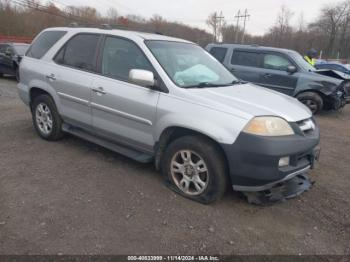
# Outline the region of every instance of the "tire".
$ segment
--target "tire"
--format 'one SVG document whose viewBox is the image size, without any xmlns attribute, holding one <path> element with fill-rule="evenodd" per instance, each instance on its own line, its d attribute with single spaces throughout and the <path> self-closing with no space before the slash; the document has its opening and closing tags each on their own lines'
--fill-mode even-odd
<svg viewBox="0 0 350 262">
<path fill-rule="evenodd" d="M 62 121 L 60 115 L 59 115 L 55 104 L 52 98 L 48 95 L 40 95 L 34 99 L 32 106 L 32 118 L 34 127 L 39 136 L 44 139 L 50 141 L 56 141 L 62 138 L 64 134 L 62 130 Z"/>
<path fill-rule="evenodd" d="M 305 105 L 311 110 L 314 115 L 320 113 L 318 112 L 322 111 L 324 105 L 322 97 L 318 94 L 314 92 L 305 92 L 298 95 L 297 94 L 297 99 Z"/>
<path fill-rule="evenodd" d="M 217 145 L 216 145 L 208 139 L 198 136 L 187 136 L 183 137 L 180 137 L 169 144 L 161 158 L 161 171 L 168 186 L 176 192 L 185 197 L 204 204 L 209 204 L 221 198 L 226 190 L 228 182 L 227 170 L 223 155 L 222 154 Z M 189 192 L 185 192 L 187 187 Z M 188 161 L 191 157 L 191 162 Z M 201 181 L 198 181 L 198 176 Z M 183 160 L 187 159 L 187 162 Z M 204 162 L 199 162 L 201 160 Z"/>
</svg>

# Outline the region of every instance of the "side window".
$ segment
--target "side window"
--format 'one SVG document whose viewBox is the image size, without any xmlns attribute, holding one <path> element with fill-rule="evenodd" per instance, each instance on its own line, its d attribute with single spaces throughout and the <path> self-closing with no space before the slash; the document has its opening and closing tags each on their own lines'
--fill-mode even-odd
<svg viewBox="0 0 350 262">
<path fill-rule="evenodd" d="M 107 37 L 105 43 L 103 51 L 102 62 L 102 74 L 106 76 L 120 80 L 127 81 L 129 80 L 129 74 L 130 70 L 135 69 L 141 69 L 150 71 L 154 71 L 152 66 L 139 47 L 134 43 L 130 41 L 114 37 Z"/>
<path fill-rule="evenodd" d="M 233 65 L 237 65 L 253 67 L 260 67 L 260 54 L 255 52 L 241 51 L 234 51 L 232 56 L 231 63 Z"/>
<path fill-rule="evenodd" d="M 278 70 L 282 71 L 286 71 L 288 66 L 294 65 L 288 60 L 288 59 L 278 54 L 265 54 L 264 57 L 263 64 L 263 68 L 268 69 Z"/>
<path fill-rule="evenodd" d="M 55 62 L 59 64 L 65 65 L 76 68 L 88 71 L 96 71 L 96 56 L 97 48 L 100 37 L 100 35 L 94 34 L 78 34 L 68 41 L 64 46 L 58 53 L 55 58 Z"/>
<path fill-rule="evenodd" d="M 219 62 L 223 63 L 227 53 L 228 48 L 227 50 L 227 48 L 219 47 L 214 47 L 210 50 L 210 54 L 212 54 Z"/>
<path fill-rule="evenodd" d="M 39 35 L 39 36 L 32 44 L 28 50 L 26 54 L 26 56 L 38 59 L 42 58 L 53 45 L 67 33 L 64 31 L 46 31 Z"/>
</svg>

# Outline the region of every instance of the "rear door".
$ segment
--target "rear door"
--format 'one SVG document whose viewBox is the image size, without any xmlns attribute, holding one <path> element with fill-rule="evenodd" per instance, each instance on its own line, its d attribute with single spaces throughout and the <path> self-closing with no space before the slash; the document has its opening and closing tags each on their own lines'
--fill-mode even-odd
<svg viewBox="0 0 350 262">
<path fill-rule="evenodd" d="M 90 103 L 91 101 L 91 89 L 96 71 L 97 52 L 101 37 L 99 34 L 81 33 L 72 37 L 60 50 L 56 55 L 54 59 L 55 63 L 52 63 L 48 71 L 47 80 L 50 85 L 54 87 L 60 99 L 61 114 L 65 121 L 66 122 L 78 127 L 86 129 L 87 131 L 92 130 L 92 124 Z"/>
<path fill-rule="evenodd" d="M 260 79 L 259 81 L 262 86 L 284 93 L 288 95 L 293 95 L 295 89 L 297 84 L 298 78 L 298 72 L 292 74 L 287 72 L 287 66 L 296 66 L 287 56 L 281 53 L 275 52 L 266 52 L 262 54 L 262 67 L 260 70 Z"/>
<path fill-rule="evenodd" d="M 258 51 L 252 50 L 234 49 L 230 60 L 228 65 L 228 69 L 238 78 L 252 83 L 259 84 L 260 79 L 260 75 L 261 55 Z"/>
<path fill-rule="evenodd" d="M 156 116 L 156 109 L 159 96 L 159 91 L 135 84 L 129 81 L 129 72 L 133 69 L 141 69 L 155 72 L 151 64 L 141 49 L 135 43 L 130 40 L 113 36 L 106 36 L 101 53 L 100 71 L 101 75 L 96 77 L 93 84 L 91 104 L 93 126 L 97 134 L 103 137 L 143 151 L 153 151 L 154 140 L 153 135 L 153 126 Z"/>
</svg>

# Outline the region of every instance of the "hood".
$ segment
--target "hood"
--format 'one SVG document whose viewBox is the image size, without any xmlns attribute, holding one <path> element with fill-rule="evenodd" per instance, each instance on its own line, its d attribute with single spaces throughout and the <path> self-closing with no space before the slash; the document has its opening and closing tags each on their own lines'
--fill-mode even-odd
<svg viewBox="0 0 350 262">
<path fill-rule="evenodd" d="M 350 75 L 348 75 L 342 72 L 334 70 L 324 69 L 319 69 L 321 70 L 316 70 L 315 72 L 324 76 L 335 78 L 342 80 L 350 80 Z"/>
<path fill-rule="evenodd" d="M 250 84 L 243 84 L 241 85 L 237 85 L 224 87 L 212 88 L 187 89 L 193 97 L 192 98 L 216 109 L 237 115 L 240 113 L 247 114 L 251 117 L 258 116 L 276 116 L 281 117 L 290 122 L 295 122 L 309 118 L 313 115 L 310 110 L 296 99 L 272 90 Z"/>
</svg>

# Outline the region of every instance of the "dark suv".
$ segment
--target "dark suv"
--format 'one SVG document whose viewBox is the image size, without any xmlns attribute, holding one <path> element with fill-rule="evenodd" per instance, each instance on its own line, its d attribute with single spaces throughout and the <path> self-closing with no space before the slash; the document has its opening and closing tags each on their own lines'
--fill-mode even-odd
<svg viewBox="0 0 350 262">
<path fill-rule="evenodd" d="M 0 43 L 0 76 L 3 76 L 4 74 L 16 76 L 17 82 L 19 79 L 19 74 L 18 67 L 19 69 L 19 64 L 22 58 L 27 50 L 29 46 L 28 44 L 20 43 Z"/>
<path fill-rule="evenodd" d="M 324 70 L 319 71 L 306 62 L 300 54 L 292 50 L 276 48 L 244 45 L 228 44 L 209 44 L 206 48 L 214 57 L 222 63 L 237 77 L 245 81 L 251 82 L 295 97 L 309 107 L 311 111 L 315 114 L 319 112 L 323 109 L 339 109 L 345 106 L 347 93 L 345 89 L 350 82 L 327 76 Z"/>
</svg>

